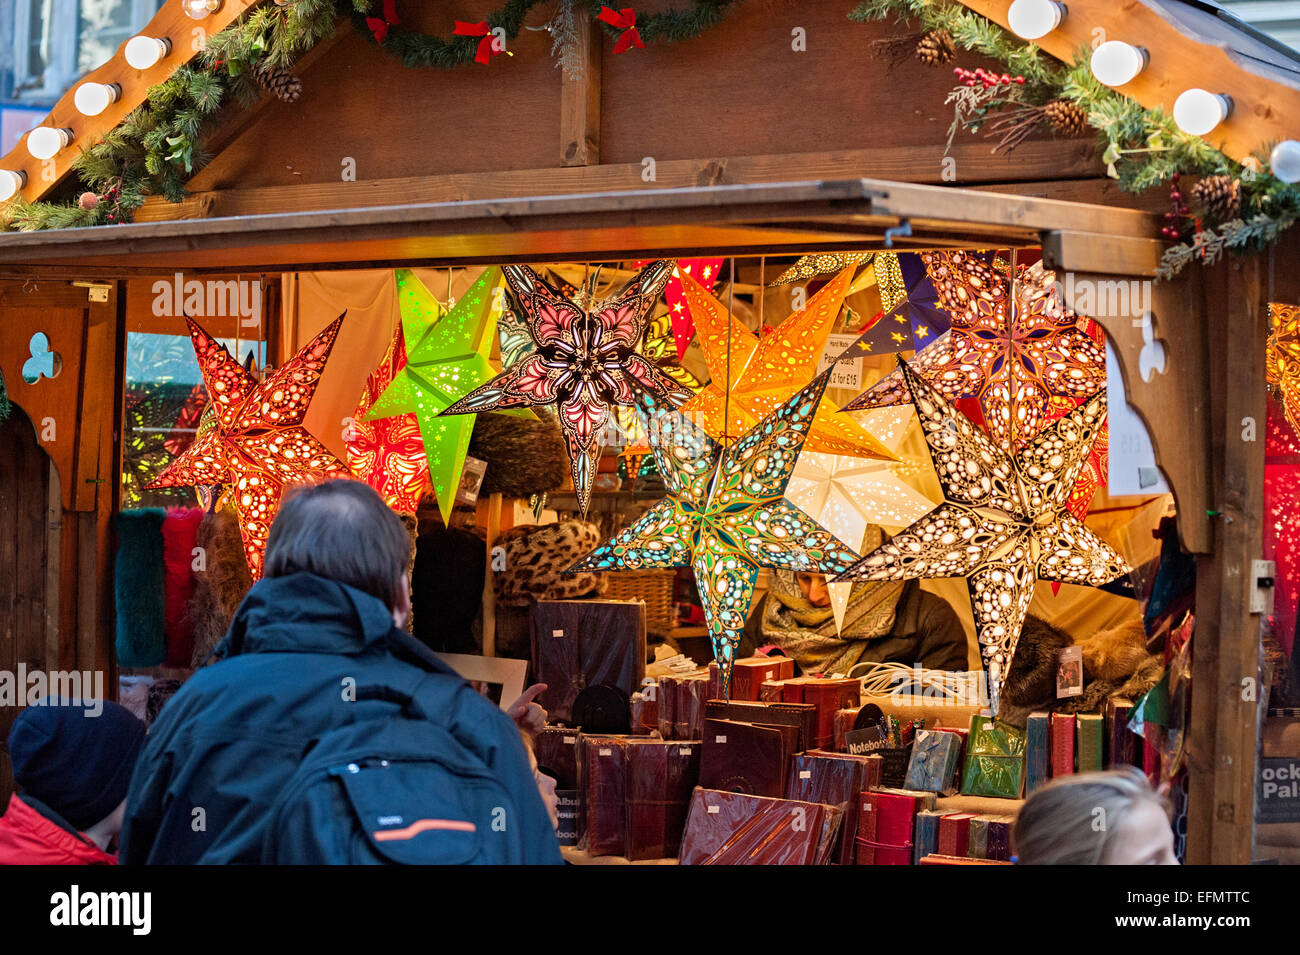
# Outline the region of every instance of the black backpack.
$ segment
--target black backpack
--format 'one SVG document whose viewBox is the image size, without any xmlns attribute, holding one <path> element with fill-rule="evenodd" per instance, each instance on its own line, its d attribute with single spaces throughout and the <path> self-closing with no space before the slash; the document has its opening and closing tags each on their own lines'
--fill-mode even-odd
<svg viewBox="0 0 1300 955">
<path fill-rule="evenodd" d="M 272 808 L 261 860 L 265 864 L 505 864 L 520 861 L 524 852 L 513 799 L 487 766 L 430 719 L 410 696 L 387 686 L 362 686 L 356 690 L 357 719 L 326 733 L 310 747 Z"/>
</svg>

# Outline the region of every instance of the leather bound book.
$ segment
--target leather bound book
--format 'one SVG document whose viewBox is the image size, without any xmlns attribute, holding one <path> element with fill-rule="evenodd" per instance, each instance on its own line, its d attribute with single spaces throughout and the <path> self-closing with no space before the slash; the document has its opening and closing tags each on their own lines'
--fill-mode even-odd
<svg viewBox="0 0 1300 955">
<path fill-rule="evenodd" d="M 678 677 L 665 675 L 658 678 L 658 724 L 660 735 L 665 739 L 676 739 L 675 720 L 677 693 Z"/>
<path fill-rule="evenodd" d="M 839 808 L 827 805 L 716 791 L 701 787 L 693 792 L 679 858 L 681 865 L 819 865 L 827 863 L 841 820 Z"/>
<path fill-rule="evenodd" d="M 733 661 L 732 680 L 730 698 L 734 700 L 747 701 L 759 701 L 763 682 L 783 680 L 793 677 L 794 659 L 786 657 L 768 657 L 764 656 L 740 659 Z"/>
<path fill-rule="evenodd" d="M 967 856 L 969 848 L 970 824 L 976 815 L 972 813 L 951 813 L 941 818 L 939 824 L 939 853 L 952 856 Z"/>
<path fill-rule="evenodd" d="M 915 816 L 913 861 L 914 865 L 927 855 L 937 852 L 940 820 L 947 812 L 940 810 L 922 810 Z"/>
<path fill-rule="evenodd" d="M 708 683 L 707 676 L 693 676 L 679 678 L 674 716 L 675 738 L 686 740 L 698 740 L 702 738 L 703 726 L 703 704 L 707 697 Z"/>
<path fill-rule="evenodd" d="M 785 796 L 787 767 L 796 745 L 798 729 L 792 726 L 766 725 L 729 720 L 706 719 L 700 769 L 700 785 L 708 789 L 779 798 Z"/>
<path fill-rule="evenodd" d="M 817 724 L 815 742 L 818 747 L 832 746 L 834 739 L 835 716 L 838 711 L 859 706 L 861 686 L 860 681 L 853 679 L 821 679 L 804 682 L 802 702 L 816 706 L 817 710 Z"/>
<path fill-rule="evenodd" d="M 533 680 L 549 687 L 537 699 L 556 722 L 572 722 L 572 705 L 578 694 L 587 687 L 601 685 L 617 688 L 627 699 L 638 689 L 645 672 L 646 646 L 645 606 L 641 603 L 606 600 L 542 600 L 533 606 L 530 616 Z"/>
<path fill-rule="evenodd" d="M 986 859 L 938 854 L 932 854 L 920 859 L 920 865 L 1009 865 L 1009 862 Z"/>
<path fill-rule="evenodd" d="M 914 795 L 869 791 L 861 794 L 856 860 L 858 865 L 909 865 L 912 861 L 914 819 L 921 807 L 921 801 Z"/>
<path fill-rule="evenodd" d="M 1043 784 L 1048 781 L 1051 755 L 1049 724 L 1049 714 L 1045 712 L 1035 712 L 1028 715 L 1026 722 L 1026 781 L 1025 790 L 1027 795 Z"/>
<path fill-rule="evenodd" d="M 1079 773 L 1099 771 L 1103 768 L 1103 717 L 1098 714 L 1085 714 L 1081 713 L 1076 715 L 1076 766 Z"/>
<path fill-rule="evenodd" d="M 583 736 L 582 741 L 582 767 L 584 803 L 586 822 L 586 850 L 589 855 L 624 855 L 626 844 L 625 813 L 626 776 L 629 744 L 624 738 Z"/>
<path fill-rule="evenodd" d="M 860 707 L 854 707 L 840 710 L 835 714 L 833 725 L 833 739 L 831 748 L 838 752 L 843 752 L 847 751 L 846 735 L 855 728 L 856 722 Z"/>
<path fill-rule="evenodd" d="M 857 830 L 861 793 L 880 782 L 880 761 L 878 757 L 861 757 L 817 751 L 794 756 L 791 765 L 785 795 L 789 799 L 840 806 L 844 814 L 844 820 L 832 854 L 832 861 L 839 864 L 853 864 L 854 836 Z"/>
<path fill-rule="evenodd" d="M 577 790 L 579 786 L 579 775 L 578 770 L 580 734 L 578 730 L 559 727 L 547 726 L 534 737 L 534 752 L 539 768 L 547 772 L 555 778 L 557 789 L 564 790 Z"/>
<path fill-rule="evenodd" d="M 978 815 L 970 820 L 969 834 L 968 853 L 972 858 L 987 858 L 987 852 L 988 830 L 990 817 L 985 815 Z"/>
<path fill-rule="evenodd" d="M 626 792 L 626 857 L 631 860 L 673 858 L 677 856 L 692 791 L 698 783 L 702 744 L 691 741 L 638 740 L 628 745 Z"/>
<path fill-rule="evenodd" d="M 785 681 L 765 681 L 760 687 L 759 692 L 758 701 L 767 703 L 774 702 L 783 702 Z"/>
<path fill-rule="evenodd" d="M 791 725 L 799 728 L 799 737 L 796 752 L 816 748 L 813 744 L 816 734 L 816 707 L 808 704 L 766 703 L 740 701 L 710 700 L 705 703 L 704 717 L 715 719 L 727 719 L 769 725 Z"/>
<path fill-rule="evenodd" d="M 1004 815 L 988 817 L 988 828 L 986 844 L 986 857 L 991 860 L 1008 861 L 1011 856 L 1011 832 L 1014 822 L 1014 817 Z"/>
<path fill-rule="evenodd" d="M 1127 727 L 1132 708 L 1132 702 L 1127 699 L 1112 697 L 1107 702 L 1105 718 L 1105 733 L 1107 748 L 1106 766 L 1110 767 L 1134 765 L 1137 747 L 1135 745 L 1138 737 Z"/>
<path fill-rule="evenodd" d="M 1050 722 L 1051 730 L 1052 764 L 1052 777 L 1057 778 L 1075 773 L 1075 719 L 1074 714 L 1052 713 Z"/>
</svg>

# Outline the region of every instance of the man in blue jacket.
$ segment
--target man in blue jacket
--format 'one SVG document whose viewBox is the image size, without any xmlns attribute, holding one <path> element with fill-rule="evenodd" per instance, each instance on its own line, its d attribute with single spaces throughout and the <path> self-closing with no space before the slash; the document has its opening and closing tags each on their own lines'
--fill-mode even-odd
<svg viewBox="0 0 1300 955">
<path fill-rule="evenodd" d="M 400 520 L 365 483 L 336 479 L 287 493 L 268 538 L 265 575 L 246 596 L 216 654 L 222 659 L 189 679 L 160 713 L 132 777 L 119 856 L 124 864 L 258 863 L 278 855 L 270 810 L 305 757 L 326 732 L 354 723 L 361 706 L 379 706 L 357 700 L 357 687 L 382 686 L 414 702 L 416 711 L 450 737 L 458 758 L 482 768 L 503 793 L 505 805 L 492 809 L 500 823 L 478 837 L 492 840 L 492 858 L 523 864 L 561 864 L 555 831 L 541 799 L 519 731 L 507 716 L 401 629 L 411 606 L 407 570 L 411 541 Z M 452 833 L 424 832 L 417 825 L 414 838 L 454 840 Z"/>
</svg>

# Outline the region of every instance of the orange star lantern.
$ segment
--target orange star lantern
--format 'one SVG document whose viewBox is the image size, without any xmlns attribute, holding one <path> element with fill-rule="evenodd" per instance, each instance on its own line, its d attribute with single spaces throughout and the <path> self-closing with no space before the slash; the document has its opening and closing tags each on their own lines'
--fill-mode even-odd
<svg viewBox="0 0 1300 955">
<path fill-rule="evenodd" d="M 285 488 L 291 484 L 331 477 L 350 477 L 347 467 L 301 426 L 342 321 L 342 315 L 263 382 L 243 368 L 224 347 L 190 319 L 186 319 L 212 409 L 209 427 L 201 428 L 194 443 L 152 482 L 150 488 L 231 484 L 247 561 L 254 582 L 262 576 L 266 541 Z"/>
<path fill-rule="evenodd" d="M 696 326 L 697 338 L 712 377 L 711 383 L 681 407 L 681 413 L 715 437 L 731 443 L 758 424 L 816 375 L 818 363 L 834 322 L 840 312 L 853 270 L 846 268 L 798 310 L 760 338 L 685 272 L 681 275 L 683 290 Z M 828 400 L 821 401 L 804 446 L 807 451 L 894 460 L 898 457 Z"/>
<path fill-rule="evenodd" d="M 395 327 L 393 338 L 377 368 L 370 375 L 353 417 L 346 444 L 347 463 L 355 475 L 375 489 L 395 511 L 416 514 L 421 497 L 433 490 L 425 449 L 416 415 L 410 412 L 376 420 L 366 420 L 367 413 L 407 363 L 401 324 Z"/>
</svg>

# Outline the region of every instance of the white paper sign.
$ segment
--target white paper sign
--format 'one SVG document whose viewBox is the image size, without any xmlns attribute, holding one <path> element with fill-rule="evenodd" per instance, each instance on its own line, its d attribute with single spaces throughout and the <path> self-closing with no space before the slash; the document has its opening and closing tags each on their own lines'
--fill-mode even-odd
<svg viewBox="0 0 1300 955">
<path fill-rule="evenodd" d="M 863 391 L 863 359 L 854 359 L 840 363 L 829 379 L 828 388 L 850 388 Z M 857 340 L 861 336 L 854 334 L 833 334 L 828 337 L 827 345 L 819 361 L 817 371 L 818 375 L 832 365 L 835 359 Z"/>
<path fill-rule="evenodd" d="M 1108 340 L 1106 347 L 1107 393 L 1109 440 L 1108 493 L 1112 496 L 1136 495 L 1151 496 L 1166 493 L 1169 489 L 1156 464 L 1154 449 L 1144 423 L 1127 404 L 1121 372 L 1112 345 Z"/>
</svg>

